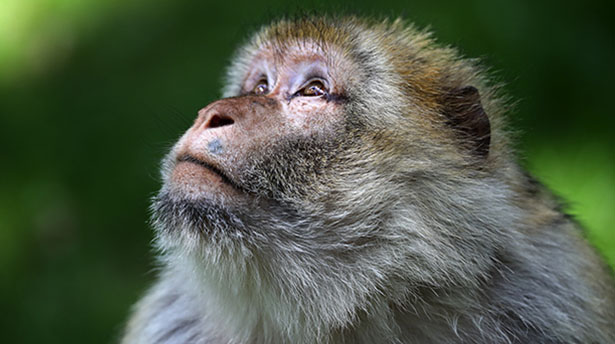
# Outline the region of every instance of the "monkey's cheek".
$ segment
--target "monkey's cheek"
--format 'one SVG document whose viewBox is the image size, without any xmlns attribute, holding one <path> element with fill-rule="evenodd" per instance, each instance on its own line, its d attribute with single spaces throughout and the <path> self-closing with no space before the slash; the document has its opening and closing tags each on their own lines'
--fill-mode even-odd
<svg viewBox="0 0 615 344">
<path fill-rule="evenodd" d="M 205 167 L 189 162 L 179 162 L 174 168 L 168 181 L 170 190 L 176 195 L 188 199 L 200 199 L 204 198 L 215 199 L 219 199 L 229 197 L 238 197 L 241 195 L 233 187 L 225 182 L 219 174 Z"/>
</svg>

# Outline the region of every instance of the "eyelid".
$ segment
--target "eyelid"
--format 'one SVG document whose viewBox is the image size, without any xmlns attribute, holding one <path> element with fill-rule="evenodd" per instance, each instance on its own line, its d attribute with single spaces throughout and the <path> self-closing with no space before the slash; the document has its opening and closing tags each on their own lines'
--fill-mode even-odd
<svg viewBox="0 0 615 344">
<path fill-rule="evenodd" d="M 257 81 L 255 81 L 252 86 L 253 87 L 257 86 L 258 84 L 264 81 L 267 85 L 267 86 L 271 86 L 270 85 L 269 79 L 267 75 L 262 74 L 257 78 L 253 79 Z"/>
</svg>

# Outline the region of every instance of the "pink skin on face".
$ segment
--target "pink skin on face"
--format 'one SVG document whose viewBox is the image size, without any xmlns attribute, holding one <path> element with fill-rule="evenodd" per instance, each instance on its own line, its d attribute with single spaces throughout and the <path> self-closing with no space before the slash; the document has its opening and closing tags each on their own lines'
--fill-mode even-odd
<svg viewBox="0 0 615 344">
<path fill-rule="evenodd" d="M 341 104 L 330 100 L 329 95 L 342 94 L 342 86 L 337 83 L 335 73 L 344 73 L 338 57 L 333 57 L 308 43 L 304 43 L 277 55 L 270 49 L 264 48 L 253 56 L 252 68 L 246 75 L 241 88 L 243 96 L 218 100 L 202 109 L 194 124 L 177 143 L 172 153 L 176 161 L 170 177 L 170 187 L 188 197 L 195 198 L 202 196 L 221 198 L 232 197 L 244 197 L 239 190 L 228 183 L 240 174 L 244 161 L 254 154 L 261 154 L 278 141 L 288 136 L 304 136 L 324 132 L 342 120 Z M 326 94 L 308 97 L 301 90 L 317 79 Z M 262 82 L 266 82 L 266 92 L 256 96 L 253 91 Z M 327 61 L 338 61 L 337 66 L 330 66 Z"/>
</svg>

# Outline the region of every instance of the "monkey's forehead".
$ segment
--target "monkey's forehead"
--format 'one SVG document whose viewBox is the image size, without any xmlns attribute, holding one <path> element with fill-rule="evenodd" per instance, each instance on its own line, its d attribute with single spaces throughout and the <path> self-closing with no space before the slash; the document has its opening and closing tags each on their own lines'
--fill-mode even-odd
<svg viewBox="0 0 615 344">
<path fill-rule="evenodd" d="M 394 21 L 359 18 L 352 17 L 309 17 L 290 20 L 281 20 L 265 27 L 255 34 L 250 41 L 239 50 L 234 61 L 239 64 L 251 63 L 254 55 L 261 51 L 267 51 L 273 56 L 282 60 L 293 54 L 310 52 L 321 55 L 332 62 L 347 61 L 356 65 L 362 70 L 369 70 L 371 76 L 378 77 L 382 74 L 415 77 L 418 70 L 426 70 L 433 75 L 444 69 L 440 66 L 456 59 L 452 50 L 440 49 L 430 37 L 429 32 L 417 30 L 412 24 L 399 19 Z"/>
<path fill-rule="evenodd" d="M 255 37 L 255 41 L 262 44 L 266 42 L 272 45 L 284 46 L 290 44 L 300 44 L 307 41 L 319 46 L 324 47 L 332 44 L 341 47 L 347 47 L 350 42 L 349 38 L 356 35 L 358 29 L 366 25 L 353 17 L 340 18 L 339 20 L 334 20 L 329 17 L 306 17 L 293 20 L 281 20 L 270 25 L 261 30 Z"/>
<path fill-rule="evenodd" d="M 247 60 L 252 66 L 257 61 L 261 61 L 266 60 L 279 66 L 296 63 L 300 61 L 319 61 L 328 65 L 339 65 L 344 59 L 344 51 L 335 45 L 325 44 L 308 39 L 280 45 L 270 41 L 264 42 L 257 46 L 251 51 L 250 56 Z"/>
</svg>

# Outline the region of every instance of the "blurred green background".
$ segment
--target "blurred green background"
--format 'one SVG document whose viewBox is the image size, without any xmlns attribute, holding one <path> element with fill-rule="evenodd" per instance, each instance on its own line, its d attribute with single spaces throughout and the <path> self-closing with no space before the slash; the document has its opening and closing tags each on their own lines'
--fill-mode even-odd
<svg viewBox="0 0 615 344">
<path fill-rule="evenodd" d="M 506 91 L 520 102 L 510 117 L 519 137 L 520 162 L 569 202 L 569 210 L 587 229 L 587 234 L 612 266 L 615 262 L 615 201 L 614 88 L 615 36 L 614 1 L 567 1 L 553 2 L 482 0 L 466 1 L 355 1 L 350 5 L 329 1 L 293 6 L 284 2 L 232 1 L 217 3 L 180 1 L 110 0 L 1 0 L 0 11 L 0 341 L 4 343 L 114 343 L 130 307 L 154 277 L 147 209 L 149 198 L 158 190 L 158 162 L 171 144 L 190 125 L 198 109 L 218 97 L 224 68 L 235 46 L 246 38 L 252 30 L 284 13 L 295 13 L 301 8 L 372 15 L 403 16 L 423 26 L 430 26 L 440 41 L 458 46 L 466 56 L 481 57 L 494 71 L 496 79 L 507 83 Z"/>
</svg>

